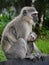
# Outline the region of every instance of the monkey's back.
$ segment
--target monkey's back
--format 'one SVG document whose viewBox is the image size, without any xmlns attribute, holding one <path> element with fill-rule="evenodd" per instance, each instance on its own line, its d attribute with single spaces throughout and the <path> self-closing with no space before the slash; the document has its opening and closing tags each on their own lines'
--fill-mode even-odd
<svg viewBox="0 0 49 65">
<path fill-rule="evenodd" d="M 27 29 L 25 27 L 26 23 L 25 25 L 24 20 L 23 22 L 21 18 L 20 17 L 20 16 L 16 17 L 15 16 L 15 20 L 14 18 L 11 22 L 8 23 L 4 29 L 2 34 L 1 43 L 4 44 L 4 42 L 3 41 L 7 39 L 5 39 L 6 35 L 8 37 L 7 35 L 9 34 L 11 36 L 13 35 L 15 38 L 15 39 L 18 38 L 22 37 L 20 38 L 25 38 Z M 12 35 L 11 34 L 12 32 Z"/>
</svg>

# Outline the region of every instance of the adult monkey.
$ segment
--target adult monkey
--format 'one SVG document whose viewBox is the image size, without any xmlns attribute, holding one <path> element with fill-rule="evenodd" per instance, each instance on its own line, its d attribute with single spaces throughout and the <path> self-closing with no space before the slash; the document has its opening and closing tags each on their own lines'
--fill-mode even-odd
<svg viewBox="0 0 49 65">
<path fill-rule="evenodd" d="M 35 25 L 38 20 L 38 13 L 34 7 L 25 7 L 23 8 L 22 9 L 20 13 L 16 18 L 15 16 L 15 20 L 14 18 L 10 23 L 8 23 L 3 32 L 1 40 L 2 46 L 3 49 L 8 59 L 9 58 L 22 58 L 20 59 L 26 58 L 35 59 L 36 58 L 32 53 L 32 46 L 33 46 L 33 48 L 37 54 L 37 56 L 41 57 L 43 55 L 41 53 L 37 48 L 35 44 L 36 43 L 29 44 L 29 46 L 27 41 L 30 41 L 31 37 L 31 36 L 35 39 L 31 40 L 34 41 L 37 37 L 37 35 L 36 34 L 32 32 L 32 26 L 36 26 Z M 30 37 L 30 39 L 27 38 Z M 30 47 L 31 44 L 31 49 Z M 29 51 L 29 49 L 30 49 L 30 50 Z M 33 45 L 32 45 L 32 44 L 33 44 Z"/>
</svg>

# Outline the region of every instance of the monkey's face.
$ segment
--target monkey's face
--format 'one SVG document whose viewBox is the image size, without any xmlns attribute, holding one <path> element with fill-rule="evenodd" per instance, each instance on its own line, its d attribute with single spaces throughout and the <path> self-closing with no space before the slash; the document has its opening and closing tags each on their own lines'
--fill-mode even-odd
<svg viewBox="0 0 49 65">
<path fill-rule="evenodd" d="M 32 9 L 28 10 L 28 13 L 27 14 L 30 19 L 31 19 L 30 22 L 34 27 L 35 25 L 38 21 L 38 11 L 37 13 L 36 9 Z"/>
<path fill-rule="evenodd" d="M 38 21 L 38 13 L 34 7 L 24 7 L 23 11 L 23 15 L 27 17 L 29 21 L 29 23 L 33 25 L 34 27 L 35 25 Z"/>
</svg>

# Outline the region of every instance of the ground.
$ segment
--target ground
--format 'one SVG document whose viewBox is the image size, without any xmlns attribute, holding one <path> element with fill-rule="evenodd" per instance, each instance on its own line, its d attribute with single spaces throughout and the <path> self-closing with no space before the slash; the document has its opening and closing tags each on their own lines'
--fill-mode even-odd
<svg viewBox="0 0 49 65">
<path fill-rule="evenodd" d="M 45 56 L 45 59 L 43 61 L 39 60 L 37 60 L 34 62 L 30 60 L 22 59 L 24 60 L 16 59 L 8 59 L 10 60 L 0 62 L 0 65 L 49 65 L 49 56 Z"/>
</svg>

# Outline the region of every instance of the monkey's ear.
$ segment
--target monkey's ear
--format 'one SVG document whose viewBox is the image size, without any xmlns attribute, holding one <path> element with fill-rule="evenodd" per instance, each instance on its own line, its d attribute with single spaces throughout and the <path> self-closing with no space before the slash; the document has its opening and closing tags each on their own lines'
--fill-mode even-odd
<svg viewBox="0 0 49 65">
<path fill-rule="evenodd" d="M 27 13 L 27 11 L 25 9 L 23 12 L 24 17 Z"/>
</svg>

